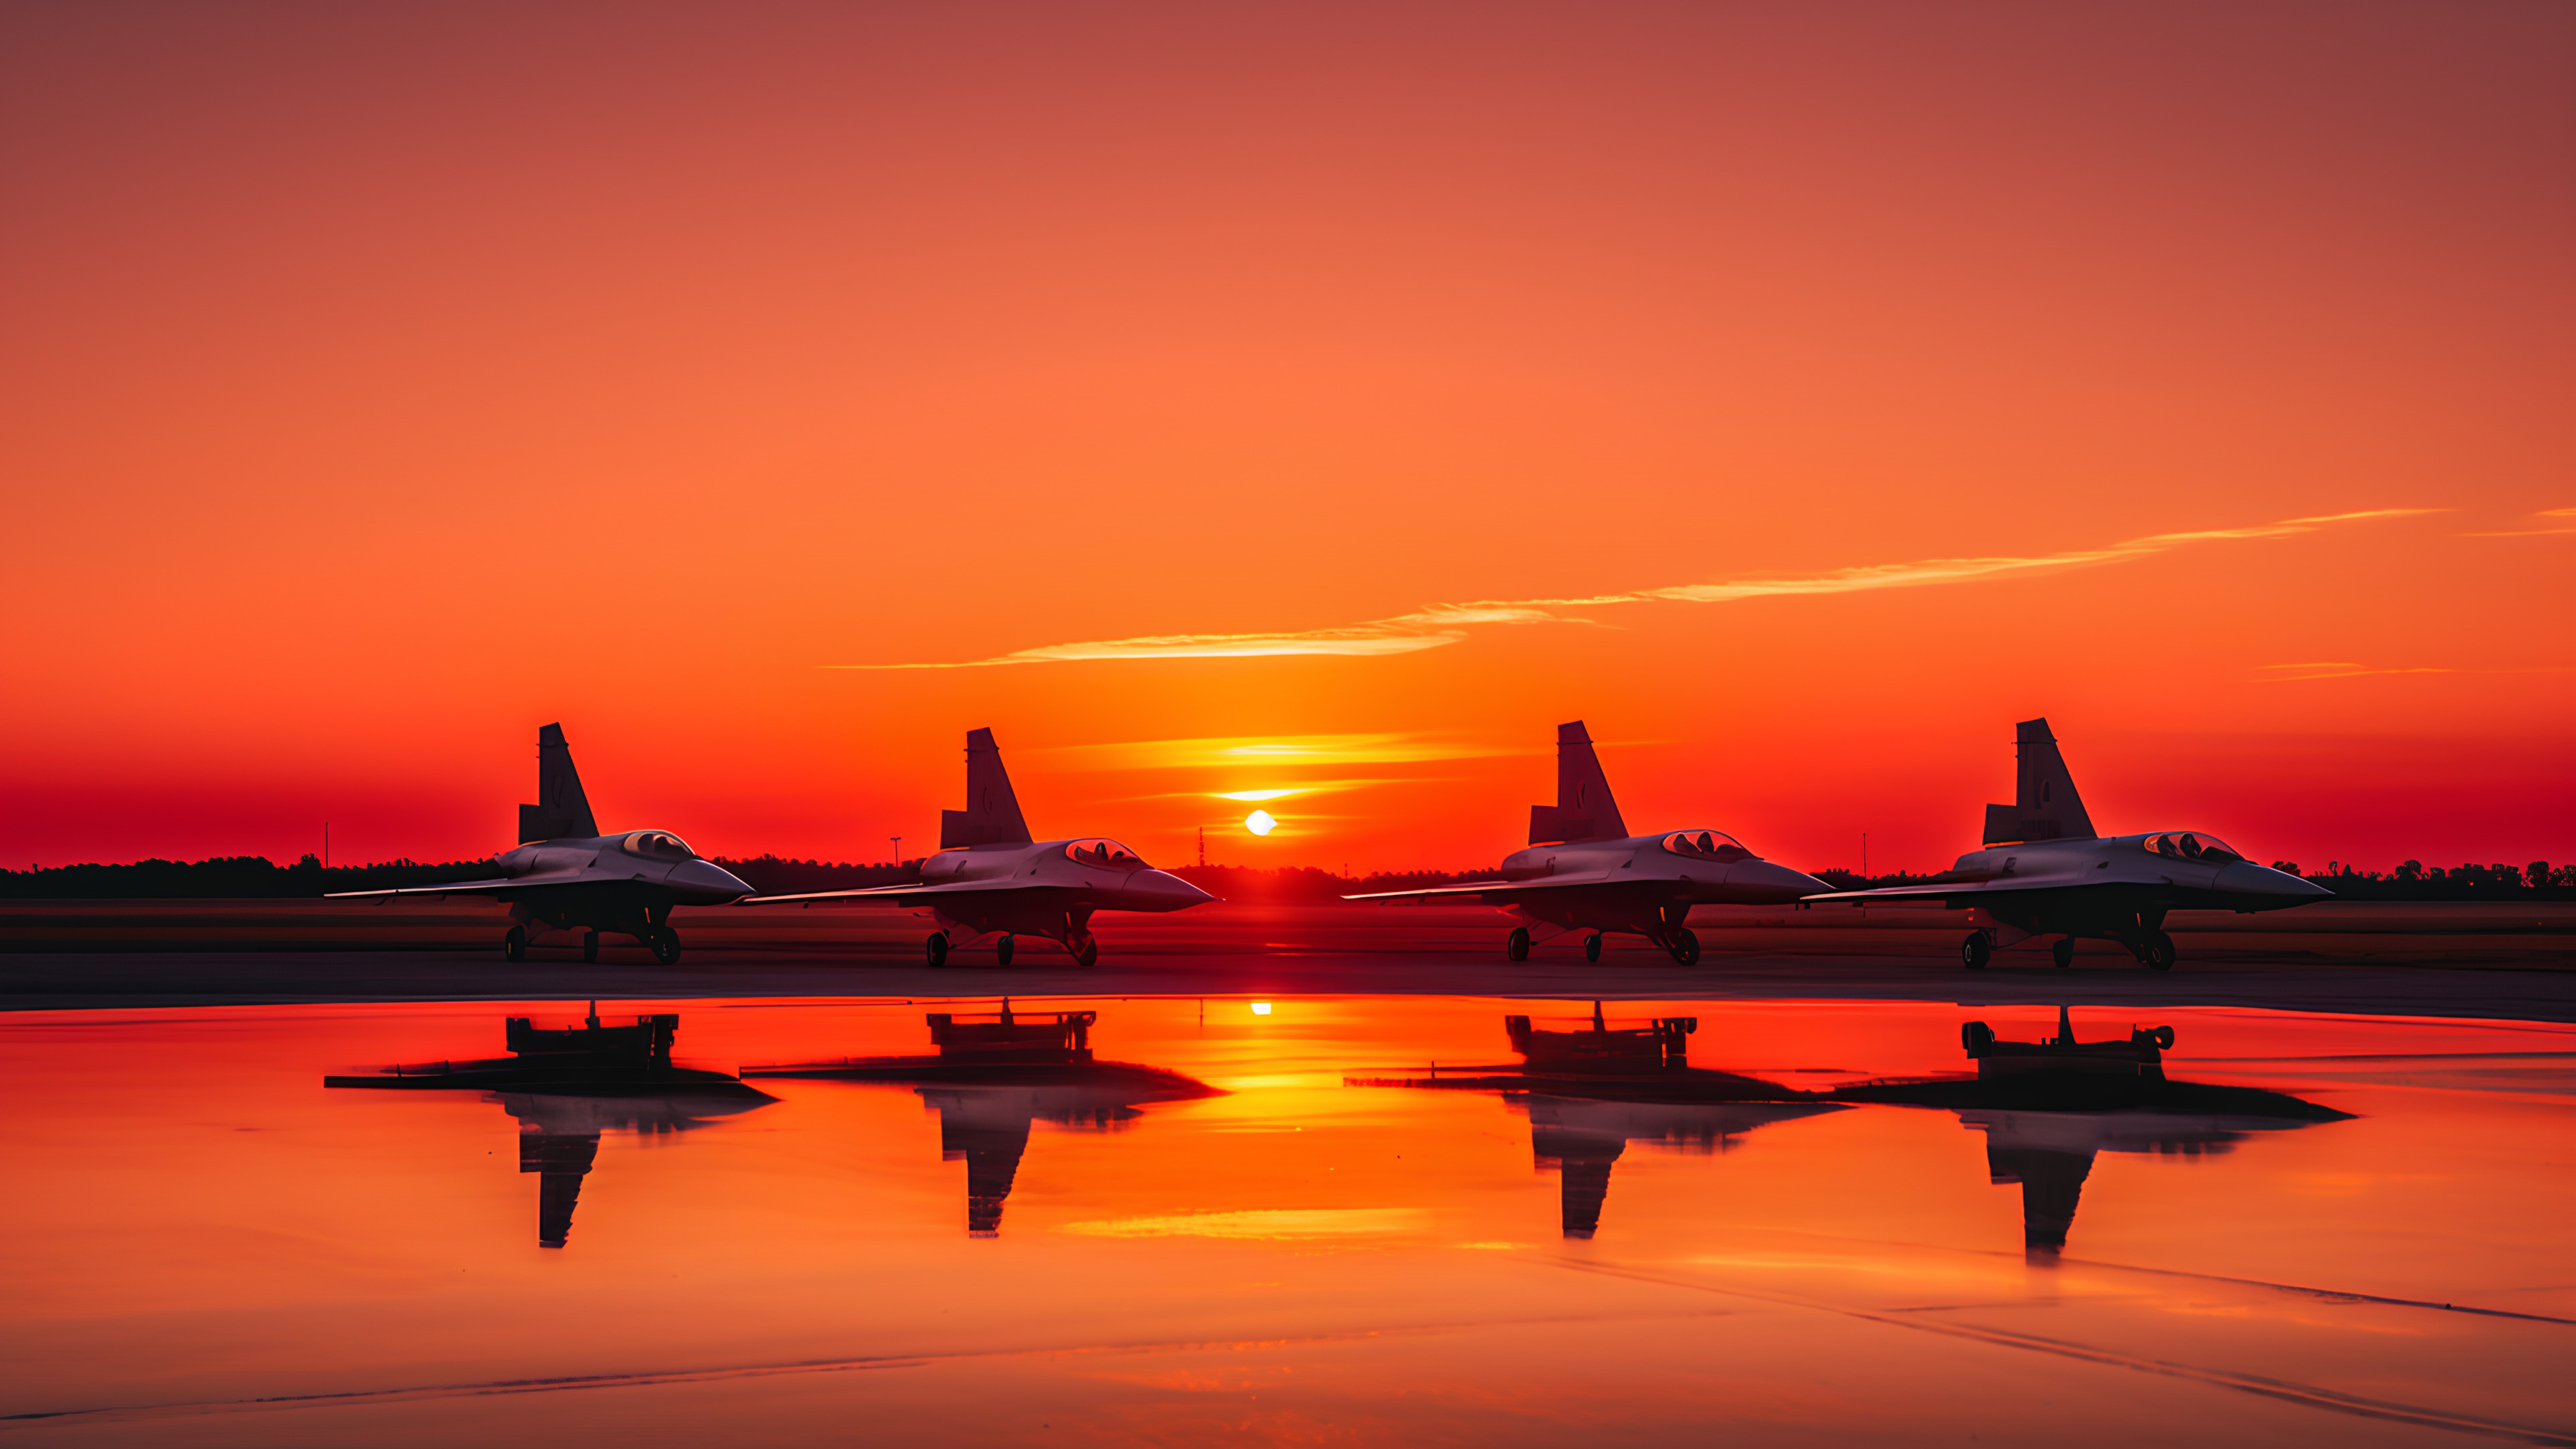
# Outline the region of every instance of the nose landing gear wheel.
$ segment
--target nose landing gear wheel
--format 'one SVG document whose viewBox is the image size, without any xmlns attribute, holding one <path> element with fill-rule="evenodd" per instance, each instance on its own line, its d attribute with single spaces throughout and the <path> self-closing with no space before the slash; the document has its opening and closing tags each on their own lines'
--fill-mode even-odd
<svg viewBox="0 0 2576 1449">
<path fill-rule="evenodd" d="M 2062 969 L 2072 967 L 2075 953 L 2075 946 L 2073 938 L 2069 937 L 2060 940 L 2052 945 L 2052 955 L 2055 965 Z"/>
<path fill-rule="evenodd" d="M 2176 949 L 2170 935 L 2160 929 L 2146 933 L 2139 955 L 2141 962 L 2154 971 L 2167 971 L 2171 969 L 2176 959 Z"/>
<path fill-rule="evenodd" d="M 1097 939 L 1087 934 L 1082 936 L 1073 948 L 1073 956 L 1077 965 L 1086 968 L 1094 967 L 1098 958 Z"/>
<path fill-rule="evenodd" d="M 514 925 L 505 935 L 503 946 L 505 959 L 512 962 L 519 962 L 525 959 L 527 940 L 525 930 Z"/>
<path fill-rule="evenodd" d="M 676 931 L 665 926 L 654 928 L 650 943 L 653 954 L 660 963 L 666 965 L 676 964 L 681 956 L 681 943 Z"/>
<path fill-rule="evenodd" d="M 1587 962 L 1596 963 L 1601 959 L 1603 948 L 1603 938 L 1601 934 L 1595 933 L 1587 936 L 1583 945 Z"/>
<path fill-rule="evenodd" d="M 927 937 L 925 944 L 926 961 L 930 968 L 939 968 L 944 966 L 949 948 L 949 940 L 944 932 L 934 932 Z"/>
<path fill-rule="evenodd" d="M 996 945 L 998 964 L 1005 967 L 1010 965 L 1014 955 L 1015 945 L 1013 936 L 1005 933 L 999 939 Z"/>
<path fill-rule="evenodd" d="M 599 944 L 599 933 L 595 930 L 585 931 L 583 942 L 583 958 L 586 963 L 594 963 L 598 960 Z"/>
<path fill-rule="evenodd" d="M 1971 931 L 1962 942 L 1962 961 L 1966 969 L 1975 970 L 1985 969 L 1992 955 L 1992 947 L 1985 931 Z"/>
<path fill-rule="evenodd" d="M 1516 927 L 1507 935 L 1506 948 L 1507 959 L 1515 962 L 1528 960 L 1531 948 L 1530 935 L 1525 927 Z"/>
<path fill-rule="evenodd" d="M 1701 949 L 1695 934 L 1686 928 L 1676 928 L 1672 933 L 1668 948 L 1676 963 L 1685 967 L 1694 965 L 1700 957 Z"/>
</svg>

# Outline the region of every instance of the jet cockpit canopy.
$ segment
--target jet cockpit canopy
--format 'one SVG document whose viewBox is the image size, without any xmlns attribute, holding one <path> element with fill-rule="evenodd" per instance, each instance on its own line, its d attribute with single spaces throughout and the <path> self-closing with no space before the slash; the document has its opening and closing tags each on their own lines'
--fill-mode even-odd
<svg viewBox="0 0 2576 1449">
<path fill-rule="evenodd" d="M 1721 832 L 1702 830 L 1673 833 L 1664 838 L 1661 845 L 1668 852 L 1682 857 L 1727 862 L 1752 858 L 1752 853 L 1733 838 Z"/>
<path fill-rule="evenodd" d="M 1067 858 L 1078 864 L 1117 870 L 1134 870 L 1146 868 L 1146 863 L 1139 854 L 1120 843 L 1106 838 L 1093 838 L 1071 842 L 1064 848 Z"/>
<path fill-rule="evenodd" d="M 684 861 L 698 858 L 690 846 L 678 836 L 664 831 L 639 831 L 627 835 L 620 844 L 626 853 L 648 859 L 670 861 Z"/>
<path fill-rule="evenodd" d="M 2243 860 L 2243 855 L 2206 833 L 2190 832 L 2167 832 L 2146 837 L 2141 843 L 2143 849 L 2155 854 L 2222 865 Z"/>
</svg>

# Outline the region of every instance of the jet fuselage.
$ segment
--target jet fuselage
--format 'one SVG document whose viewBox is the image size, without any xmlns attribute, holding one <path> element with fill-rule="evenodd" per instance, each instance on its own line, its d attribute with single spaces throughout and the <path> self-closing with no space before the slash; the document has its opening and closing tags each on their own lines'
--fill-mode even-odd
<svg viewBox="0 0 2576 1449">
<path fill-rule="evenodd" d="M 1491 899 L 1526 920 L 1564 929 L 1637 933 L 1661 940 L 1667 928 L 1680 925 L 1693 905 L 1707 904 L 1771 905 L 1792 902 L 1812 893 L 1818 882 L 1803 873 L 1765 861 L 1718 831 L 1694 830 L 1608 840 L 1532 846 L 1506 857 L 1499 875 L 1518 890 Z"/>
<path fill-rule="evenodd" d="M 898 904 L 929 906 L 944 928 L 975 934 L 1033 934 L 1062 941 L 1083 939 L 1089 914 L 1100 909 L 1137 912 L 1170 912 L 1211 901 L 1214 897 L 1178 877 L 1149 866 L 1139 855 L 1114 841 L 1098 838 L 1075 838 L 1040 842 L 982 845 L 945 849 L 923 862 L 920 893 L 898 893 Z"/>
<path fill-rule="evenodd" d="M 2097 839 L 2045 841 L 1992 846 L 1962 855 L 1945 878 L 1924 884 L 1957 887 L 1943 898 L 1950 909 L 1975 909 L 2028 934 L 2061 934 L 2122 939 L 2131 931 L 2158 929 L 2166 912 L 2175 909 L 2210 909 L 2249 913 L 2293 907 L 2329 896 L 2331 892 L 2299 877 L 2247 861 L 2204 832 L 2154 831 Z"/>
</svg>

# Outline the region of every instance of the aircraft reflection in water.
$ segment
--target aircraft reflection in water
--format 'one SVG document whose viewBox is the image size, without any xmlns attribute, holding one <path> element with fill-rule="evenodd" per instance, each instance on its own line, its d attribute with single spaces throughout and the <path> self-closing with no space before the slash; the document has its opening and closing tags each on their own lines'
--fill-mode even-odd
<svg viewBox="0 0 2576 1449">
<path fill-rule="evenodd" d="M 1588 1027 L 1571 1031 L 1537 1031 L 1525 1015 L 1504 1018 L 1519 1065 L 1450 1067 L 1414 1078 L 1345 1077 L 1346 1085 L 1499 1092 L 1530 1115 L 1534 1157 L 1562 1173 L 1562 1226 L 1566 1238 L 1591 1238 L 1598 1227 L 1613 1165 L 1633 1141 L 1708 1153 L 1757 1127 L 1871 1103 L 1946 1108 L 1986 1138 L 1990 1181 L 2023 1188 L 2025 1248 L 2035 1260 L 2051 1260 L 2063 1248 L 2096 1153 L 2107 1151 L 2195 1157 L 2223 1153 L 2249 1134 L 2345 1119 L 2349 1115 L 2268 1090 L 2173 1081 L 2164 1076 L 2161 1053 L 2175 1042 L 2172 1028 L 2133 1029 L 2128 1038 L 2080 1043 L 2062 1007 L 2057 1035 L 2040 1043 L 2002 1043 L 1983 1022 L 1967 1022 L 1961 1034 L 1977 1076 L 1875 1081 L 1812 1094 L 1748 1076 L 1688 1066 L 1686 1052 L 1697 1018 L 1657 1018 L 1640 1027 L 1609 1028 L 1597 1002 Z"/>
<path fill-rule="evenodd" d="M 1469 1066 L 1414 1079 L 1346 1078 L 1346 1084 L 1497 1092 L 1529 1116 L 1534 1160 L 1561 1173 L 1561 1232 L 1569 1239 L 1590 1239 L 1598 1227 L 1614 1165 L 1631 1142 L 1701 1154 L 1727 1150 L 1736 1138 L 1761 1126 L 1843 1110 L 1817 1095 L 1749 1077 L 1689 1066 L 1686 1039 L 1698 1029 L 1696 1017 L 1656 1018 L 1643 1027 L 1608 1027 L 1596 1001 L 1588 1027 L 1570 1031 L 1536 1030 L 1528 1016 L 1506 1016 L 1505 1027 L 1513 1049 L 1524 1058 L 1519 1066 Z"/>
<path fill-rule="evenodd" d="M 1529 846 L 1503 860 L 1499 879 L 1412 890 L 1351 895 L 1345 899 L 1372 901 L 1478 899 L 1518 919 L 1504 942 L 1508 960 L 1525 960 L 1534 941 L 1582 931 L 1587 961 L 1599 961 L 1605 933 L 1641 934 L 1686 967 L 1700 959 L 1700 942 L 1685 922 L 1696 904 L 1772 905 L 1797 901 L 1826 883 L 1763 859 L 1723 832 L 1699 828 L 1629 836 L 1583 721 L 1558 726 L 1558 804 L 1531 807 Z"/>
<path fill-rule="evenodd" d="M 324 1087 L 440 1091 L 479 1090 L 520 1122 L 519 1171 L 540 1174 L 539 1244 L 556 1248 L 566 1245 L 582 1181 L 594 1165 L 601 1136 L 608 1132 L 666 1134 L 712 1125 L 712 1119 L 753 1110 L 777 1099 L 723 1073 L 673 1066 L 670 1054 L 679 1019 L 674 1013 L 637 1017 L 633 1025 L 603 1026 L 595 1005 L 580 1028 L 536 1029 L 529 1018 L 505 1018 L 505 1045 L 511 1057 L 392 1066 L 376 1074 L 325 1077 Z"/>
<path fill-rule="evenodd" d="M 1962 1046 L 1977 1065 L 1977 1077 L 1869 1083 L 1833 1092 L 1838 1100 L 1942 1107 L 1956 1111 L 1963 1126 L 1985 1134 L 1991 1182 L 2022 1187 L 2025 1249 L 2035 1261 L 2052 1261 L 2066 1245 L 2082 1190 L 2097 1154 L 2106 1151 L 2196 1157 L 2225 1153 L 2249 1134 L 2346 1119 L 2351 1115 L 2278 1093 L 2258 1089 L 2172 1081 L 2164 1075 L 2161 1053 L 2176 1041 L 2172 1027 L 2134 1028 L 2126 1039 L 2078 1042 L 2065 1007 L 2061 1007 L 2057 1035 L 2038 1043 L 2002 1042 L 1983 1021 L 1963 1025 Z"/>
<path fill-rule="evenodd" d="M 932 1012 L 925 1017 L 937 1053 L 746 1068 L 745 1077 L 823 1079 L 910 1085 L 940 1115 L 942 1160 L 965 1162 L 967 1169 L 967 1227 L 971 1237 L 995 1237 L 1035 1121 L 1101 1133 L 1120 1130 L 1142 1115 L 1138 1105 L 1218 1096 L 1218 1090 L 1181 1074 L 1139 1065 L 1095 1060 L 1088 1039 L 1096 1011 L 1013 1012 L 1006 997 L 999 1012 L 969 1016 Z"/>
</svg>

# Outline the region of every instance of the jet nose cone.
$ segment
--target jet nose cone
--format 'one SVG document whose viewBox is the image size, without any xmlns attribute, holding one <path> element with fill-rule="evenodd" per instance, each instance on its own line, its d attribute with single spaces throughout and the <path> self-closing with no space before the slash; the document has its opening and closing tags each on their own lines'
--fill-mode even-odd
<svg viewBox="0 0 2576 1449">
<path fill-rule="evenodd" d="M 1217 898 L 1187 881 L 1167 872 L 1149 869 L 1135 874 L 1122 889 L 1121 895 L 1141 903 L 1123 908 L 1150 911 L 1174 911 L 1213 901 Z"/>
<path fill-rule="evenodd" d="M 2305 900 L 2332 896 L 2332 891 L 2294 875 L 2241 861 L 2223 867 L 2215 882 L 2215 888 L 2222 892 L 2272 896 Z"/>
<path fill-rule="evenodd" d="M 684 899 L 697 903 L 722 903 L 752 894 L 752 887 L 729 872 L 709 861 L 697 859 L 684 862 L 674 868 L 666 881 L 667 886 Z"/>
<path fill-rule="evenodd" d="M 1834 889 L 1830 884 L 1790 868 L 1765 861 L 1739 863 L 1728 875 L 1728 885 L 1762 893 L 1765 898 L 1761 903 L 1787 903 Z"/>
</svg>

